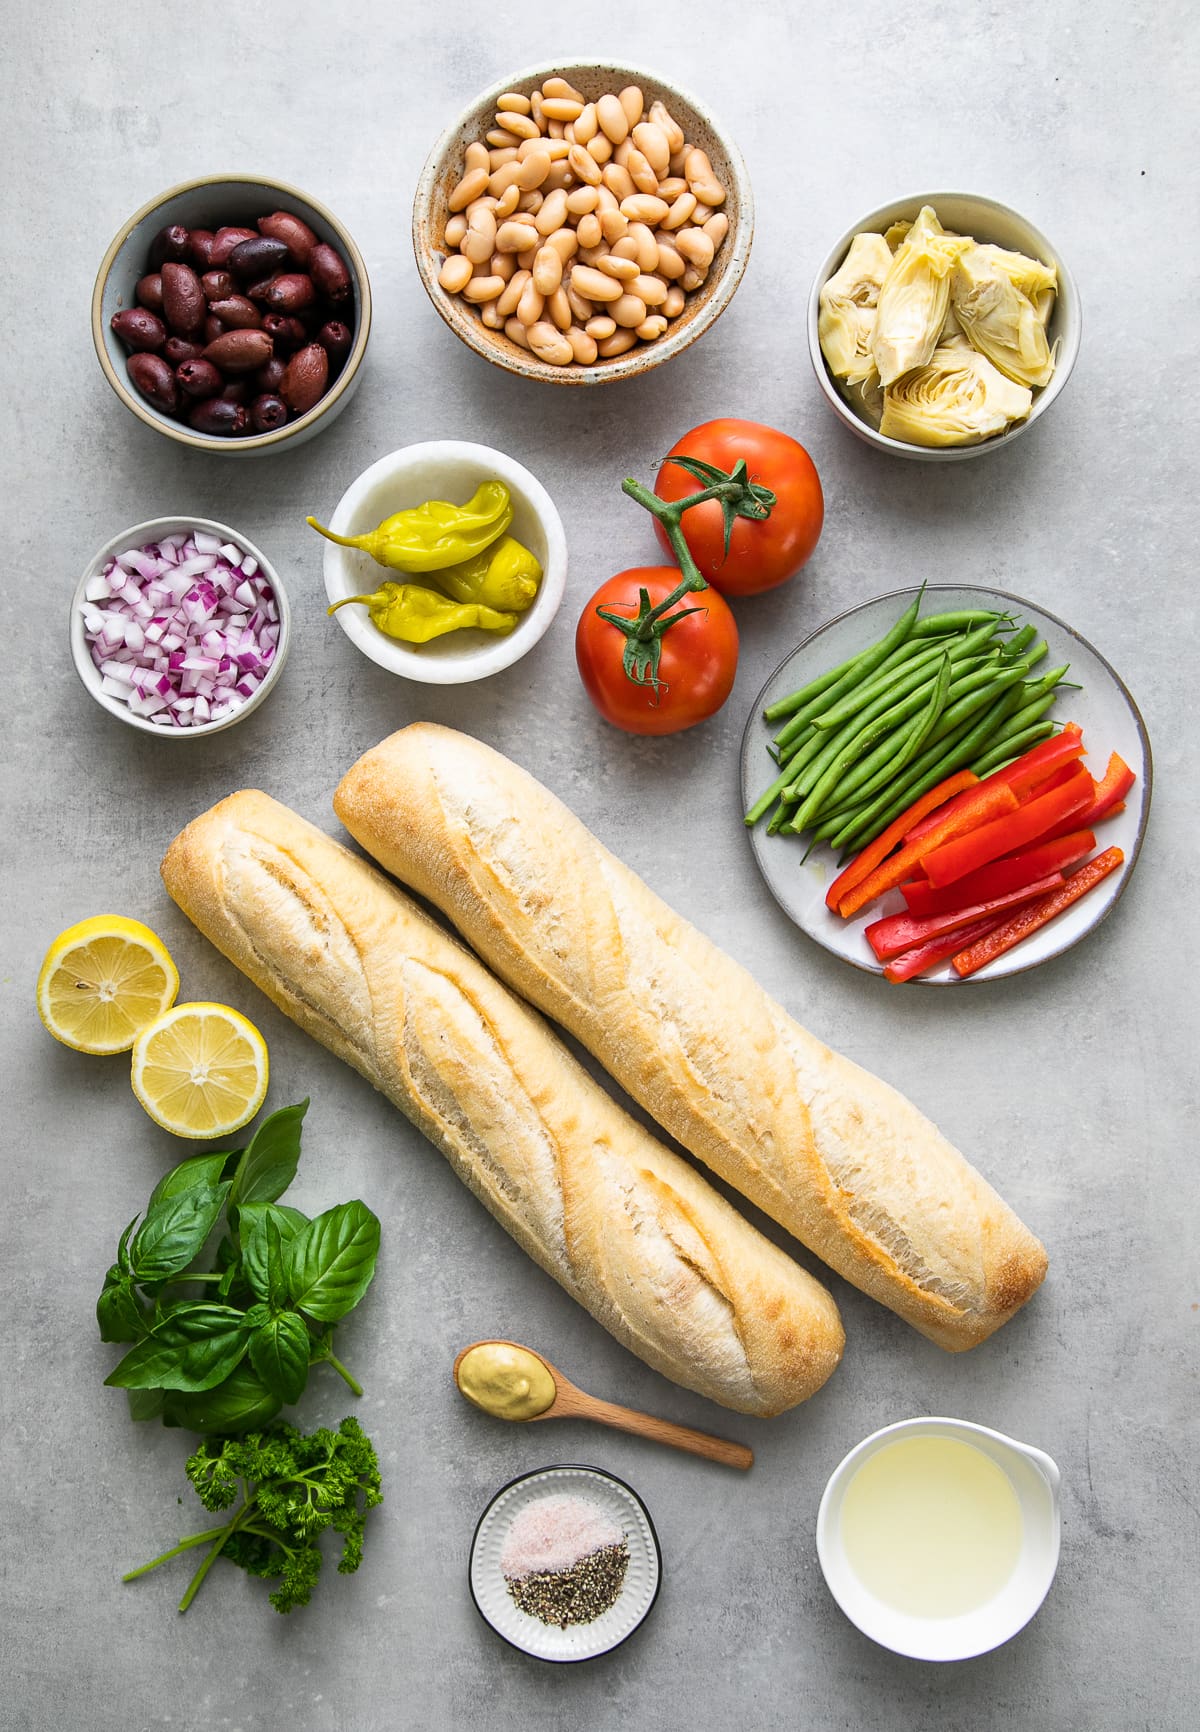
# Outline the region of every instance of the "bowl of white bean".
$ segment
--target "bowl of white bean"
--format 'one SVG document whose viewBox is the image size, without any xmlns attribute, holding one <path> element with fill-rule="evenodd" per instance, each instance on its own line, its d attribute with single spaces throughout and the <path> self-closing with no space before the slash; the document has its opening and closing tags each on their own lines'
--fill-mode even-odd
<svg viewBox="0 0 1200 1732">
<path fill-rule="evenodd" d="M 532 67 L 498 83 L 471 103 L 443 134 L 425 162 L 414 200 L 413 239 L 418 270 L 434 307 L 455 334 L 491 363 L 527 378 L 568 385 L 591 385 L 641 374 L 682 351 L 709 329 L 728 305 L 745 271 L 753 236 L 753 200 L 746 169 L 736 146 L 700 101 L 648 70 L 610 64 L 570 63 Z"/>
</svg>

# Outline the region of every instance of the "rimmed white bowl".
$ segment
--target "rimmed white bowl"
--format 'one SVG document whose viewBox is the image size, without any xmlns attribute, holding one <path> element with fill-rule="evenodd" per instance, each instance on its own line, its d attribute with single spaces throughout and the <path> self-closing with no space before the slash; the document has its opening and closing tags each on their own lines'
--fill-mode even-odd
<svg viewBox="0 0 1200 1732">
<path fill-rule="evenodd" d="M 415 258 L 423 284 L 438 314 L 454 333 L 485 360 L 522 377 L 559 385 L 589 386 L 640 375 L 677 355 L 711 328 L 730 302 L 744 274 L 753 242 L 754 214 L 750 180 L 739 148 L 703 102 L 654 71 L 616 63 L 565 61 L 540 64 L 517 71 L 476 97 L 445 130 L 427 157 L 414 197 L 412 229 Z M 497 99 L 509 91 L 527 95 L 553 74 L 564 77 L 589 100 L 634 84 L 643 90 L 647 106 L 660 99 L 684 129 L 688 141 L 705 150 L 728 196 L 721 208 L 729 218 L 729 229 L 706 283 L 688 295 L 685 307 L 660 339 L 638 345 L 623 355 L 591 364 L 550 365 L 482 322 L 476 309 L 440 286 L 438 276 L 446 256 L 444 241 L 449 195 L 462 176 L 465 147 L 493 128 Z"/>
<path fill-rule="evenodd" d="M 472 1543 L 469 1566 L 469 1591 L 482 1618 L 511 1646 L 539 1660 L 568 1664 L 596 1658 L 623 1644 L 648 1616 L 657 1599 L 662 1577 L 662 1560 L 657 1535 L 647 1509 L 632 1488 L 612 1474 L 588 1465 L 553 1465 L 516 1478 L 498 1492 L 481 1515 Z M 511 1525 L 518 1512 L 550 1495 L 566 1494 L 593 1504 L 622 1530 L 630 1556 L 625 1577 L 615 1603 L 591 1622 L 557 1628 L 519 1609 L 509 1592 L 499 1564 Z"/>
<path fill-rule="evenodd" d="M 146 425 L 189 448 L 221 455 L 254 456 L 301 444 L 330 426 L 349 402 L 359 383 L 371 325 L 371 293 L 365 262 L 349 231 L 328 208 L 290 184 L 267 177 L 242 174 L 202 177 L 174 186 L 142 206 L 124 223 L 108 247 L 98 271 L 92 296 L 91 321 L 94 348 L 109 384 L 128 409 Z M 147 271 L 150 243 L 162 227 L 177 223 L 193 228 L 244 223 L 251 227 L 256 219 L 279 207 L 291 211 L 341 254 L 352 278 L 353 341 L 340 372 L 311 410 L 273 431 L 236 438 L 197 432 L 182 420 L 157 411 L 133 386 L 127 374 L 127 351 L 110 327 L 113 314 L 136 304 L 135 285 Z"/>
<path fill-rule="evenodd" d="M 983 1426 L 946 1416 L 904 1420 L 873 1433 L 847 1454 L 828 1481 L 818 1510 L 816 1540 L 819 1561 L 827 1583 L 841 1610 L 864 1634 L 888 1649 L 911 1658 L 940 1662 L 969 1659 L 1004 1644 L 1025 1626 L 1043 1603 L 1056 1574 L 1060 1545 L 1060 1473 L 1054 1461 L 1042 1451 Z M 899 1439 L 919 1436 L 950 1438 L 976 1447 L 1005 1474 L 1019 1504 L 1022 1528 L 1021 1550 L 1009 1579 L 994 1597 L 975 1609 L 952 1617 L 919 1617 L 906 1614 L 878 1598 L 861 1582 L 846 1554 L 840 1531 L 843 1502 L 854 1475 L 870 1458 Z"/>
<path fill-rule="evenodd" d="M 545 634 L 561 604 L 566 582 L 567 550 L 561 517 L 545 489 L 528 470 L 501 451 L 469 442 L 431 441 L 402 448 L 374 462 L 344 493 L 326 527 L 349 537 L 372 531 L 390 515 L 435 499 L 463 505 L 483 481 L 498 480 L 510 490 L 514 515 L 508 533 L 528 547 L 542 565 L 543 575 L 535 600 L 510 633 L 501 637 L 475 629 L 457 631 L 416 647 L 388 637 L 372 622 L 365 607 L 341 608 L 333 617 L 356 648 L 378 665 L 401 677 L 427 684 L 466 684 L 503 670 L 521 659 Z M 410 582 L 436 588 L 434 579 L 387 569 L 362 550 L 344 548 L 326 541 L 324 545 L 324 585 L 331 605 L 353 595 L 375 592 L 386 581 Z"/>
<path fill-rule="evenodd" d="M 1011 207 L 987 197 L 969 193 L 931 192 L 895 199 L 857 220 L 836 242 L 816 273 L 808 303 L 808 341 L 811 361 L 824 398 L 838 419 L 866 444 L 896 456 L 931 462 L 953 462 L 981 456 L 1009 445 L 1042 417 L 1064 389 L 1078 355 L 1082 324 L 1080 300 L 1073 276 L 1058 249 L 1037 227 Z M 1047 333 L 1052 349 L 1056 346 L 1054 375 L 1046 386 L 1034 391 L 1030 416 L 978 444 L 950 447 L 925 447 L 884 436 L 847 403 L 830 372 L 820 346 L 818 326 L 821 288 L 841 265 L 855 236 L 863 232 L 882 233 L 898 221 L 913 221 L 924 204 L 932 206 L 945 229 L 1019 252 L 1056 267 L 1059 286 Z"/>
<path fill-rule="evenodd" d="M 207 737 L 234 726 L 260 707 L 277 685 L 290 647 L 291 613 L 287 595 L 277 570 L 264 553 L 240 531 L 218 521 L 192 516 L 175 516 L 153 519 L 133 526 L 108 540 L 89 561 L 76 586 L 71 604 L 69 629 L 72 658 L 81 681 L 94 701 L 112 716 L 143 733 L 171 741 Z M 232 543 L 255 559 L 274 591 L 279 613 L 279 637 L 272 665 L 255 692 L 230 714 L 218 720 L 190 727 L 166 727 L 132 712 L 128 707 L 102 690 L 102 675 L 93 660 L 84 625 L 82 606 L 86 586 L 114 557 L 130 548 L 146 546 L 172 534 L 198 531 L 220 537 L 221 543 Z"/>
</svg>

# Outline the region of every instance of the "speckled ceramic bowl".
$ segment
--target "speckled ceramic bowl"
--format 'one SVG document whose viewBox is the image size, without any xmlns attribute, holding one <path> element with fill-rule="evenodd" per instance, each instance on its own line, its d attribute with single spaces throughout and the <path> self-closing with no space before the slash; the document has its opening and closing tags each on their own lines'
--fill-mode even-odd
<svg viewBox="0 0 1200 1732">
<path fill-rule="evenodd" d="M 1073 368 L 1080 343 L 1082 316 L 1076 284 L 1061 254 L 1040 230 L 1012 208 L 992 199 L 973 194 L 933 192 L 897 199 L 860 218 L 839 238 L 816 273 L 808 305 L 808 336 L 810 355 L 820 389 L 832 412 L 859 438 L 876 449 L 897 456 L 926 461 L 951 462 L 983 456 L 1009 445 L 1038 421 L 1062 392 Z M 842 263 L 856 234 L 867 232 L 881 233 L 900 220 L 913 221 L 924 204 L 932 206 L 945 229 L 1036 258 L 1057 269 L 1059 288 L 1047 331 L 1052 348 L 1057 345 L 1054 374 L 1048 385 L 1034 391 L 1031 414 L 999 434 L 975 444 L 951 447 L 925 447 L 884 436 L 846 400 L 830 372 L 821 349 L 818 328 L 821 289 Z"/>
<path fill-rule="evenodd" d="M 329 210 L 289 184 L 256 175 L 208 176 L 176 186 L 141 207 L 119 230 L 101 262 L 92 294 L 91 323 L 96 353 L 109 384 L 128 409 L 146 425 L 188 448 L 229 456 L 259 455 L 302 443 L 332 424 L 357 389 L 371 325 L 371 292 L 364 260 L 349 232 Z M 251 227 L 256 219 L 280 207 L 293 212 L 343 256 L 353 284 L 353 344 L 340 372 L 317 404 L 304 415 L 271 432 L 237 438 L 199 433 L 182 421 L 157 411 L 133 386 L 127 373 L 128 352 L 110 328 L 113 314 L 135 305 L 135 285 L 148 269 L 149 244 L 162 227 L 176 223 L 192 228 L 244 223 Z"/>
<path fill-rule="evenodd" d="M 753 239 L 753 201 L 749 179 L 741 154 L 714 116 L 696 99 L 658 74 L 636 67 L 588 62 L 556 62 L 527 68 L 500 81 L 476 98 L 446 130 L 428 157 L 418 183 L 413 210 L 413 244 L 420 276 L 433 305 L 451 330 L 486 360 L 515 374 L 560 385 L 587 386 L 639 375 L 671 359 L 709 330 L 729 304 L 744 274 Z M 442 288 L 437 278 L 447 255 L 444 240 L 449 195 L 463 174 L 465 146 L 492 129 L 498 97 L 511 91 L 526 95 L 557 73 L 590 100 L 633 84 L 643 89 L 647 106 L 660 99 L 685 130 L 687 140 L 705 150 L 728 195 L 722 207 L 731 225 L 705 284 L 688 295 L 684 309 L 659 339 L 637 345 L 623 355 L 585 365 L 556 366 L 541 360 L 502 333 L 485 327 L 476 308 Z"/>
</svg>

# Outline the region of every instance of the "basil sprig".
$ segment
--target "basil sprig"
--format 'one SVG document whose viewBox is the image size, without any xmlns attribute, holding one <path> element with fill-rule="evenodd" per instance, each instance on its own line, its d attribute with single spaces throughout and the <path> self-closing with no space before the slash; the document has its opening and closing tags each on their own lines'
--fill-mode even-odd
<svg viewBox="0 0 1200 1732">
<path fill-rule="evenodd" d="M 154 1188 L 145 1213 L 126 1227 L 96 1307 L 100 1335 L 104 1341 L 134 1344 L 104 1382 L 126 1389 L 132 1415 L 204 1432 L 239 1430 L 264 1424 L 303 1394 L 310 1366 L 326 1360 L 359 1395 L 362 1388 L 332 1352 L 333 1326 L 358 1304 L 373 1277 L 380 1237 L 379 1219 L 359 1200 L 341 1204 L 313 1218 L 278 1201 L 297 1173 L 306 1100 L 268 1116 L 245 1149 L 191 1156 L 167 1173 Z M 224 1230 L 209 1261 L 204 1254 L 223 1217 Z"/>
</svg>

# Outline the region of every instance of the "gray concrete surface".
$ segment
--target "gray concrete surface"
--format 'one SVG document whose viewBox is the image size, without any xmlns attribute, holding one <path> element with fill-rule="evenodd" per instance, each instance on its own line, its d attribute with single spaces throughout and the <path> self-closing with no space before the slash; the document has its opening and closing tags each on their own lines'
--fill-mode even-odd
<svg viewBox="0 0 1200 1732">
<path fill-rule="evenodd" d="M 391 1732 L 395 1728 L 589 1728 L 1176 1732 L 1197 1720 L 1195 1006 L 1194 511 L 1196 30 L 1182 10 L 1096 4 L 694 6 L 682 15 L 617 0 L 600 9 L 315 3 L 95 8 L 45 0 L 6 10 L 2 280 L 6 291 L 5 528 L 3 1119 L 7 1132 L 0 1283 L 7 1329 L 0 1452 L 0 1723 L 11 1732 Z M 393 1109 L 283 1020 L 192 931 L 159 888 L 158 858 L 182 822 L 235 787 L 258 784 L 331 829 L 330 791 L 360 749 L 421 716 L 463 725 L 538 773 L 665 897 L 719 940 L 812 1028 L 920 1101 L 1046 1239 L 1052 1266 L 1044 1292 L 997 1340 L 951 1359 L 835 1279 L 849 1338 L 844 1367 L 811 1405 L 771 1424 L 733 1420 L 642 1368 L 528 1263 Z M 1144 708 L 1159 774 L 1148 843 L 1130 890 L 1100 936 L 1035 974 L 966 994 L 899 992 L 838 966 L 793 930 L 762 891 L 737 816 L 736 745 L 755 692 L 787 649 L 827 617 L 887 587 L 971 574 L 1025 594 L 1069 619 L 1113 661 Z M 176 1616 L 179 1571 L 121 1588 L 118 1574 L 193 1527 L 181 1434 L 130 1425 L 91 1312 L 117 1233 L 179 1150 L 132 1101 L 124 1061 L 87 1060 L 50 1042 L 34 1016 L 33 981 L 45 945 L 68 921 L 108 908 L 145 918 L 169 940 L 189 996 L 228 999 L 255 1016 L 271 1044 L 273 1103 L 313 1096 L 297 1200 L 317 1208 L 358 1193 L 385 1222 L 379 1278 L 342 1340 L 367 1389 L 357 1409 L 380 1449 L 388 1491 L 358 1577 L 326 1581 L 310 1610 L 281 1621 L 242 1575 L 221 1569 L 187 1618 Z M 441 327 L 418 285 L 408 242 L 410 193 L 427 146 L 460 103 L 509 68 L 555 54 L 605 53 L 662 68 L 703 95 L 742 143 L 758 197 L 759 231 L 746 283 L 718 329 L 666 371 L 599 395 L 530 388 L 491 371 Z M 245 166 L 296 181 L 341 213 L 369 259 L 378 311 L 362 393 L 331 432 L 292 456 L 241 465 L 184 454 L 141 429 L 108 392 L 90 348 L 91 277 L 112 232 L 141 201 L 191 174 Z M 885 461 L 856 444 L 820 404 L 805 350 L 800 311 L 815 264 L 847 221 L 897 192 L 937 185 L 982 190 L 1029 212 L 1073 263 L 1085 306 L 1084 348 L 1069 389 L 1044 423 L 1002 455 L 947 469 Z M 800 581 L 738 611 L 744 650 L 732 701 L 702 732 L 655 744 L 615 735 L 586 706 L 572 660 L 573 621 L 599 579 L 654 555 L 648 524 L 617 490 L 695 422 L 726 411 L 787 427 L 811 448 L 827 490 L 826 534 Z M 1044 1612 L 1004 1651 L 944 1670 L 896 1659 L 857 1634 L 825 1593 L 812 1546 L 818 1493 L 842 1452 L 877 1425 L 926 1411 L 957 1414 L 1011 1431 L 1052 1451 L 1064 1469 L 1063 1564 Z M 540 475 L 563 512 L 572 555 L 566 606 L 539 650 L 517 669 L 458 692 L 407 687 L 367 664 L 323 614 L 319 549 L 302 525 L 380 453 L 434 435 L 501 444 Z M 273 700 L 244 726 L 191 750 L 136 738 L 88 702 L 66 654 L 66 599 L 91 550 L 123 525 L 179 509 L 222 517 L 262 543 L 284 571 L 298 619 L 292 660 Z M 596 1462 L 631 1480 L 654 1513 L 667 1565 L 653 1620 L 621 1652 L 583 1669 L 548 1669 L 505 1649 L 478 1620 L 465 1589 L 466 1548 L 483 1503 L 510 1475 L 556 1459 Z M 747 1479 L 581 1425 L 509 1430 L 465 1408 L 448 1381 L 455 1349 L 493 1331 L 530 1340 L 596 1392 L 750 1440 L 759 1460 Z M 334 1421 L 352 1404 L 317 1373 L 303 1414 Z"/>
</svg>

